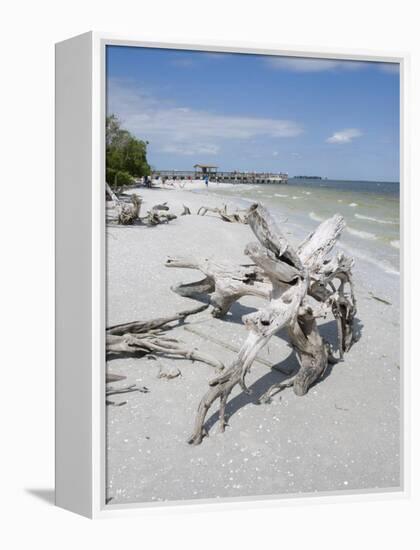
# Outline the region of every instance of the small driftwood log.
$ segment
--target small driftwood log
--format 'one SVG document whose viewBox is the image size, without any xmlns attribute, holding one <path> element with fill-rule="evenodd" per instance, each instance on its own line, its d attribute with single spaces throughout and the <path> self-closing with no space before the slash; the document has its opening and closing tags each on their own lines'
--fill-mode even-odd
<svg viewBox="0 0 420 550">
<path fill-rule="evenodd" d="M 152 226 L 164 223 L 167 223 L 172 220 L 178 217 L 174 214 L 170 213 L 166 202 L 161 204 L 154 205 L 150 211 L 148 211 L 147 216 L 141 218 L 141 221 L 146 223 Z"/>
<path fill-rule="evenodd" d="M 185 205 L 183 205 L 183 210 L 181 214 L 181 216 L 186 215 L 191 215 L 191 211 L 189 207 Z"/>
<path fill-rule="evenodd" d="M 248 210 L 236 210 L 236 212 L 229 214 L 227 211 L 227 207 L 225 203 L 222 208 L 202 206 L 198 209 L 197 214 L 203 216 L 208 212 L 217 213 L 221 218 L 224 221 L 232 223 L 241 223 L 245 224 L 249 222 L 247 222 L 247 214 Z"/>
<path fill-rule="evenodd" d="M 178 339 L 168 337 L 165 332 L 170 328 L 168 325 L 176 321 L 183 321 L 189 316 L 203 311 L 209 306 L 203 305 L 191 310 L 183 311 L 167 317 L 154 319 L 149 321 L 138 321 L 116 325 L 107 328 L 106 333 L 106 351 L 108 359 L 128 355 L 143 356 L 147 354 L 158 354 L 168 356 L 173 356 L 184 357 L 193 361 L 200 361 L 208 364 L 221 371 L 225 367 L 222 363 L 216 359 L 200 352 L 196 349 L 187 347 Z"/>
<path fill-rule="evenodd" d="M 235 386 L 240 385 L 244 392 L 250 393 L 244 381 L 258 353 L 268 342 L 273 335 L 286 326 L 291 344 L 297 355 L 300 367 L 297 373 L 281 383 L 271 387 L 260 401 L 269 401 L 272 395 L 285 387 L 293 386 L 295 394 L 300 396 L 306 394 L 308 390 L 324 373 L 329 361 L 335 362 L 330 346 L 320 335 L 316 318 L 323 317 L 331 310 L 338 323 L 338 346 L 340 357 L 353 344 L 353 323 L 356 307 L 351 271 L 353 261 L 340 254 L 332 258 L 328 257 L 344 227 L 344 219 L 337 215 L 325 221 L 303 241 L 296 251 L 282 234 L 267 210 L 259 204 L 253 204 L 249 210 L 248 223 L 259 242 L 247 244 L 245 252 L 269 281 L 268 306 L 242 318 L 248 332 L 248 336 L 233 363 L 219 376 L 210 382 L 210 387 L 199 404 L 193 432 L 188 442 L 199 445 L 206 434 L 205 421 L 209 409 L 216 400 L 220 399 L 219 413 L 220 427 L 223 432 L 226 424 L 225 410 L 228 397 Z M 261 285 L 268 284 L 262 280 Z"/>
<path fill-rule="evenodd" d="M 153 226 L 169 222 L 177 218 L 176 214 L 168 213 L 163 213 L 156 211 L 151 210 L 146 217 L 142 218 L 142 222 L 146 222 L 149 225 Z"/>
<path fill-rule="evenodd" d="M 169 209 L 167 202 L 165 202 L 161 204 L 157 204 L 152 207 L 152 211 L 158 212 L 161 211 L 168 211 Z"/>
</svg>

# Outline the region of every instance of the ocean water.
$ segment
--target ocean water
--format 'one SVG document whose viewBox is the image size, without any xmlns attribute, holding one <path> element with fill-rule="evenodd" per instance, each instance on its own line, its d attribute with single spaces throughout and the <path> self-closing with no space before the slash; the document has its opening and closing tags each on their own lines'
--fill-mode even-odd
<svg viewBox="0 0 420 550">
<path fill-rule="evenodd" d="M 312 230 L 323 220 L 337 213 L 343 215 L 346 221 L 346 228 L 339 243 L 346 252 L 378 267 L 385 273 L 394 277 L 399 275 L 400 255 L 400 204 L 399 183 L 390 182 L 295 179 L 290 179 L 288 184 L 263 184 L 255 185 L 237 184 L 229 186 L 210 184 L 209 192 L 247 204 L 254 202 L 260 202 L 270 209 L 279 222 L 285 222 L 281 227 L 286 230 L 288 226 L 296 236 L 303 237 L 308 230 Z"/>
</svg>

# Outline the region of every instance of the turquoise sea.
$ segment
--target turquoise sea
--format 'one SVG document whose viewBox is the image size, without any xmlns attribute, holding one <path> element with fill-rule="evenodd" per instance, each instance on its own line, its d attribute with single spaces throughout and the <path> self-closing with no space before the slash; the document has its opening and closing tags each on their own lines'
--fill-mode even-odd
<svg viewBox="0 0 420 550">
<path fill-rule="evenodd" d="M 229 186 L 210 183 L 209 192 L 240 202 L 245 206 L 251 202 L 260 202 L 269 208 L 282 224 L 283 228 L 290 227 L 296 235 L 313 228 L 320 222 L 336 213 L 343 214 L 347 227 L 341 239 L 341 246 L 355 257 L 375 265 L 391 276 L 399 276 L 400 252 L 400 187 L 398 182 L 351 181 L 339 180 L 295 179 L 291 178 L 288 184 L 236 184 Z"/>
</svg>

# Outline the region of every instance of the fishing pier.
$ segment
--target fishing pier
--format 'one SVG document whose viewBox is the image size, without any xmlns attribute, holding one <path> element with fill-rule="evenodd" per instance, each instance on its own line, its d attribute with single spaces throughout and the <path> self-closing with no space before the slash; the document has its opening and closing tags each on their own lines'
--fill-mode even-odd
<svg viewBox="0 0 420 550">
<path fill-rule="evenodd" d="M 213 165 L 195 164 L 192 170 L 188 171 L 176 170 L 154 170 L 152 174 L 152 178 L 158 178 L 176 180 L 184 180 L 203 179 L 207 178 L 212 182 L 251 184 L 279 183 L 284 184 L 288 184 L 288 174 L 279 172 L 275 173 L 271 172 L 232 171 L 219 171 L 217 166 Z"/>
</svg>

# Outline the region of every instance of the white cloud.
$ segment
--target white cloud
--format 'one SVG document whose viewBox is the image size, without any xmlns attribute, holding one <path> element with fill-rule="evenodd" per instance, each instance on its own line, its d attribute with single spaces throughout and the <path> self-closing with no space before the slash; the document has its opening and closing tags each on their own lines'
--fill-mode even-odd
<svg viewBox="0 0 420 550">
<path fill-rule="evenodd" d="M 304 73 L 309 72 L 315 72 L 330 71 L 338 69 L 345 70 L 358 70 L 365 67 L 367 63 L 348 60 L 341 60 L 327 59 L 311 58 L 289 57 L 279 57 L 274 56 L 266 58 L 266 64 L 273 69 L 284 70 L 289 70 L 295 72 L 300 72 Z"/>
<path fill-rule="evenodd" d="M 168 144 L 163 146 L 161 150 L 163 152 L 180 155 L 185 155 L 185 156 L 201 154 L 206 155 L 216 155 L 220 151 L 220 147 L 216 145 L 200 143 L 190 144 L 192 143 L 179 143 L 177 144 Z"/>
<path fill-rule="evenodd" d="M 302 127 L 294 121 L 270 118 L 219 114 L 208 111 L 181 106 L 168 101 L 159 100 L 152 95 L 130 84 L 119 81 L 111 80 L 108 89 L 108 112 L 117 114 L 126 128 L 137 136 L 150 142 L 150 146 L 156 151 L 169 152 L 182 155 L 205 154 L 214 155 L 218 153 L 224 141 L 231 140 L 249 140 L 259 137 L 270 137 L 274 138 L 293 137 L 302 133 Z"/>
<path fill-rule="evenodd" d="M 313 58 L 278 56 L 267 56 L 265 59 L 265 64 L 272 69 L 281 70 L 288 70 L 294 72 L 307 73 L 311 73 L 329 71 L 356 71 L 370 68 L 374 68 L 382 72 L 393 74 L 399 74 L 399 63 L 345 60 Z"/>
<path fill-rule="evenodd" d="M 344 129 L 336 132 L 325 141 L 328 143 L 339 143 L 337 144 L 349 143 L 355 138 L 359 137 L 363 134 L 359 129 L 355 128 L 350 128 L 348 129 Z"/>
</svg>

